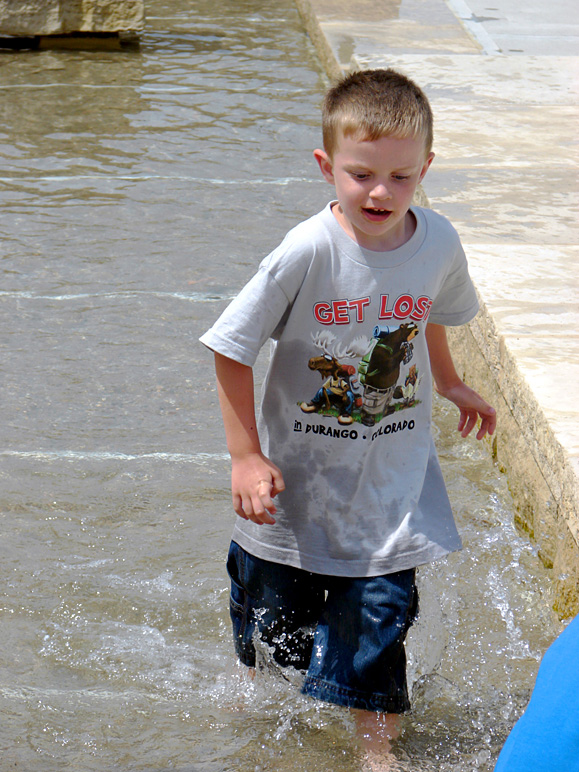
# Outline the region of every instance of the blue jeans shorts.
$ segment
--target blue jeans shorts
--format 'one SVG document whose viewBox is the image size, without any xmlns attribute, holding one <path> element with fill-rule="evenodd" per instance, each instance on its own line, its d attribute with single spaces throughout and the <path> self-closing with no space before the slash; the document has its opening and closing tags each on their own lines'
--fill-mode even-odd
<svg viewBox="0 0 579 772">
<path fill-rule="evenodd" d="M 232 541 L 227 566 L 231 582 L 230 608 L 236 652 L 241 662 L 249 667 L 256 667 L 255 639 L 259 638 L 270 650 L 275 661 L 283 667 L 291 666 L 306 673 L 302 693 L 341 706 L 385 713 L 402 713 L 410 709 L 406 678 L 406 657 L 404 643 L 408 630 L 418 613 L 418 595 L 415 583 L 415 568 L 383 576 L 355 578 L 320 575 L 254 557 Z"/>
</svg>

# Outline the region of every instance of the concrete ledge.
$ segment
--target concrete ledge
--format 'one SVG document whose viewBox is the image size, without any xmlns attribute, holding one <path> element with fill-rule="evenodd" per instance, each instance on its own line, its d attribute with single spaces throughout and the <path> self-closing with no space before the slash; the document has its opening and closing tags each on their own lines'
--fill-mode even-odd
<svg viewBox="0 0 579 772">
<path fill-rule="evenodd" d="M 571 82 L 578 63 L 571 58 L 494 56 L 489 43 L 461 23 L 442 0 L 385 0 L 379 7 L 369 0 L 294 0 L 330 78 L 350 69 L 390 65 L 413 76 L 429 92 L 435 113 L 444 118 L 437 134 L 442 149 L 436 193 L 437 207 L 459 227 L 482 300 L 480 314 L 469 326 L 449 331 L 457 368 L 467 381 L 497 406 L 499 426 L 490 448 L 506 474 L 515 504 L 517 525 L 538 545 L 539 557 L 553 573 L 554 608 L 562 619 L 579 613 L 579 451 L 576 356 L 579 351 L 576 258 L 574 250 L 576 221 L 560 191 L 573 188 L 574 162 L 569 150 L 577 116 L 576 96 Z M 524 214 L 533 211 L 536 190 L 549 191 L 553 173 L 564 182 L 552 191 L 559 207 L 554 217 L 547 208 L 539 230 L 526 226 Z M 498 224 L 487 243 L 480 244 L 480 233 L 489 218 Z M 527 204 L 527 176 L 532 173 L 533 183 Z M 556 133 L 547 117 L 557 115 Z M 501 154 L 497 156 L 497 136 L 501 137 Z M 419 204 L 429 205 L 421 190 Z M 495 198 L 486 193 L 490 184 Z M 473 122 L 473 111 L 482 119 Z"/>
<path fill-rule="evenodd" d="M 481 311 L 474 321 L 463 327 L 449 329 L 449 337 L 457 370 L 463 379 L 484 395 L 498 410 L 498 428 L 491 445 L 493 454 L 507 478 L 516 509 L 515 524 L 538 545 L 538 554 L 544 565 L 553 571 L 554 608 L 561 618 L 575 616 L 579 611 L 579 556 L 577 522 L 578 501 L 576 480 L 567 453 L 554 436 L 551 427 L 519 369 L 516 361 L 502 336 L 498 334 L 492 317 L 481 299 Z"/>
<path fill-rule="evenodd" d="M 139 32 L 144 28 L 144 0 L 0 0 L 0 36 L 29 37 L 56 35 L 66 35 L 72 33 L 113 33 L 129 31 Z"/>
<path fill-rule="evenodd" d="M 307 32 L 315 47 L 324 68 L 331 79 L 337 79 L 343 71 L 335 56 L 332 48 L 320 26 L 317 16 L 313 9 L 309 0 L 295 0 L 295 2 Z"/>
</svg>

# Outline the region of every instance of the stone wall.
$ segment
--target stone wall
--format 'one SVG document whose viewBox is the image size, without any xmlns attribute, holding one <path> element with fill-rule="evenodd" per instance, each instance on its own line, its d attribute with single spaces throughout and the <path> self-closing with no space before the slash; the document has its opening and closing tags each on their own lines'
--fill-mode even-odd
<svg viewBox="0 0 579 772">
<path fill-rule="evenodd" d="M 0 35 L 7 36 L 24 37 L 86 33 L 96 34 L 141 31 L 144 26 L 144 0 L 0 0 Z"/>
<path fill-rule="evenodd" d="M 577 512 L 579 508 L 574 480 L 564 478 L 573 474 L 563 448 L 552 435 L 552 430 L 528 386 L 520 374 L 515 360 L 497 331 L 491 316 L 481 300 L 481 311 L 473 322 L 460 328 L 448 328 L 448 336 L 457 370 L 463 379 L 486 396 L 497 409 L 498 420 L 496 433 L 490 445 L 493 454 L 507 478 L 516 510 L 515 523 L 537 545 L 539 558 L 553 573 L 554 609 L 562 619 L 579 614 L 579 567 L 577 537 Z"/>
</svg>

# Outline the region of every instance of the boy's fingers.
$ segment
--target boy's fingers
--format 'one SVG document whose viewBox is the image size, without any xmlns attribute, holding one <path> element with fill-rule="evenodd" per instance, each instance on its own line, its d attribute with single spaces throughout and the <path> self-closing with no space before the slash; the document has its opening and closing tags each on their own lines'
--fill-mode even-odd
<svg viewBox="0 0 579 772">
<path fill-rule="evenodd" d="M 240 496 L 234 494 L 233 499 L 233 507 L 236 514 L 244 519 L 248 519 L 243 509 L 242 501 Z"/>
<path fill-rule="evenodd" d="M 497 422 L 497 418 L 496 411 L 493 407 L 489 409 L 486 419 L 487 423 L 487 428 L 489 435 L 493 434 L 495 430 Z"/>
<path fill-rule="evenodd" d="M 460 408 L 460 416 L 458 425 L 458 429 L 462 437 L 467 437 L 475 426 L 480 416 L 481 424 L 476 435 L 476 439 L 481 439 L 487 434 L 492 435 L 495 431 L 497 419 L 495 409 L 482 400 L 480 400 L 480 406 L 470 409 L 464 408 Z"/>
<path fill-rule="evenodd" d="M 259 517 L 263 517 L 265 514 L 264 522 L 273 523 L 273 519 L 266 514 L 266 511 L 273 515 L 277 511 L 275 504 L 272 499 L 273 487 L 273 483 L 263 480 L 258 484 L 257 491 L 257 501 L 258 503 L 256 513 Z"/>
<path fill-rule="evenodd" d="M 466 425 L 463 429 L 461 433 L 461 437 L 465 438 L 470 434 L 476 423 L 476 421 L 471 418 L 470 418 Z"/>
<path fill-rule="evenodd" d="M 260 481 L 257 486 L 256 493 L 249 492 L 241 499 L 241 508 L 242 512 L 241 516 L 259 525 L 264 524 L 272 524 L 275 522 L 267 510 L 271 510 L 275 511 L 275 507 L 269 495 L 269 491 L 271 484 L 266 481 Z"/>
<path fill-rule="evenodd" d="M 495 431 L 496 425 L 496 412 L 491 408 L 491 413 L 483 418 L 479 431 L 477 434 L 477 439 L 481 439 L 488 433 L 491 437 Z"/>
<path fill-rule="evenodd" d="M 477 414 L 469 413 L 464 415 L 465 420 L 460 419 L 463 425 L 461 435 L 463 438 L 469 435 L 476 423 L 477 419 Z"/>
<path fill-rule="evenodd" d="M 271 490 L 271 497 L 273 498 L 279 493 L 285 491 L 285 483 L 282 476 L 280 472 L 272 472 L 273 484 Z"/>
<path fill-rule="evenodd" d="M 266 524 L 274 524 L 275 521 L 266 509 L 260 500 L 258 499 L 253 507 L 253 511 L 249 519 L 253 522 L 259 525 Z"/>
<path fill-rule="evenodd" d="M 238 486 L 234 484 L 234 492 L 232 498 L 234 511 L 242 518 L 258 524 L 274 524 L 276 520 L 271 516 L 276 513 L 277 509 L 273 498 L 279 490 L 284 490 L 285 486 L 281 474 L 277 469 L 271 470 L 271 478 L 269 469 L 265 471 L 265 476 L 257 482 L 247 480 Z"/>
<path fill-rule="evenodd" d="M 483 419 L 476 435 L 476 439 L 479 440 L 483 439 L 486 434 L 488 430 L 488 422 L 486 418 L 483 418 Z"/>
<path fill-rule="evenodd" d="M 247 497 L 242 497 L 242 511 L 244 514 L 245 519 L 253 520 L 254 511 L 251 499 Z"/>
<path fill-rule="evenodd" d="M 264 503 L 266 507 L 269 511 L 276 511 L 276 507 L 273 500 L 277 494 L 285 489 L 285 484 L 281 475 L 281 474 L 272 473 L 272 480 L 262 480 L 258 485 L 257 493 L 260 498 Z"/>
</svg>

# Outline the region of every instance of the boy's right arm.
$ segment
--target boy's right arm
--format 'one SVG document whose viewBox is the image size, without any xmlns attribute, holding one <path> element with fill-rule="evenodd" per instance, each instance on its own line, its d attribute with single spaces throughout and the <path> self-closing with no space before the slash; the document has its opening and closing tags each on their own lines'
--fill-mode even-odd
<svg viewBox="0 0 579 772">
<path fill-rule="evenodd" d="M 268 459 L 263 455 L 257 431 L 254 402 L 253 369 L 215 352 L 215 363 L 219 398 L 225 429 L 227 444 L 231 456 L 232 466 L 232 496 L 234 509 L 239 516 L 259 524 L 273 524 L 276 508 L 272 498 L 285 489 L 281 471 Z"/>
</svg>

